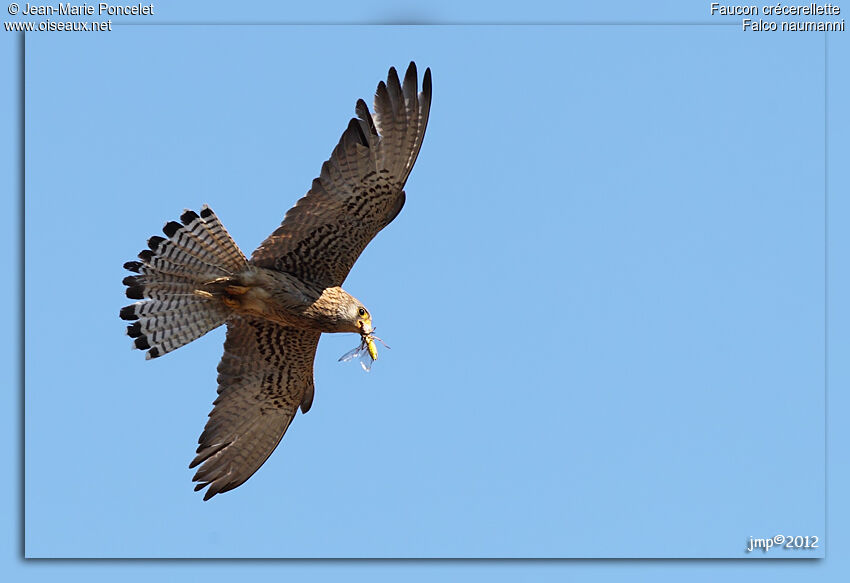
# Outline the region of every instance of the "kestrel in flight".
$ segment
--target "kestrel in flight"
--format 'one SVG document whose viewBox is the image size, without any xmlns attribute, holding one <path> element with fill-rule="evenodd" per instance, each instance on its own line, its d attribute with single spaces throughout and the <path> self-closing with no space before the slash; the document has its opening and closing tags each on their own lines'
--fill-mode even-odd
<svg viewBox="0 0 850 583">
<path fill-rule="evenodd" d="M 165 237 L 153 236 L 136 260 L 123 266 L 135 274 L 124 279 L 127 297 L 138 301 L 121 309 L 120 317 L 133 323 L 126 328 L 136 348 L 147 351 L 146 358 L 156 358 L 180 347 L 223 324 L 228 325 L 223 356 L 218 367 L 218 394 L 190 468 L 199 466 L 193 479 L 196 491 L 208 487 L 203 500 L 238 487 L 259 469 L 280 441 L 300 406 L 304 414 L 310 409 L 314 396 L 313 361 L 321 332 L 349 332 L 361 334 L 360 353 L 377 358 L 371 314 L 363 304 L 340 287 L 360 254 L 375 235 L 396 217 L 405 202 L 404 186 L 418 155 L 427 125 L 431 101 L 431 74 L 426 68 L 420 93 L 416 65 L 411 62 L 401 83 L 394 67 L 389 70 L 387 81 L 378 83 L 372 115 L 363 99 L 357 101 L 353 117 L 307 194 L 289 210 L 280 226 L 247 259 L 214 213 L 206 204 L 199 213 L 189 210 L 163 227 Z"/>
</svg>

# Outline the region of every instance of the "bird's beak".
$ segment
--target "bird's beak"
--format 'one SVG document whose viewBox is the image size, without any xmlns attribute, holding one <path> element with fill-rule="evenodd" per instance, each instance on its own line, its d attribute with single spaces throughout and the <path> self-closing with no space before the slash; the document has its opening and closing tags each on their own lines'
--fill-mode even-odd
<svg viewBox="0 0 850 583">
<path fill-rule="evenodd" d="M 364 338 L 369 335 L 373 332 L 373 328 L 370 322 L 361 321 L 359 321 L 360 333 Z"/>
</svg>

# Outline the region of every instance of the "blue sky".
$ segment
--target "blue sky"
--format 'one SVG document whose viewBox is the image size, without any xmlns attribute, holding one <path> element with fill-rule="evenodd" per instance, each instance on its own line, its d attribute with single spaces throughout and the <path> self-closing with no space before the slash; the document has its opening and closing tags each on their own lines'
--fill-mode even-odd
<svg viewBox="0 0 850 583">
<path fill-rule="evenodd" d="M 833 432 L 841 422 L 825 416 L 825 333 L 841 334 L 842 306 L 830 304 L 830 329 L 825 328 L 824 36 L 744 33 L 734 26 L 126 26 L 104 35 L 31 35 L 27 38 L 26 327 L 26 556 L 35 557 L 744 557 L 748 538 L 785 534 L 825 537 L 825 420 Z M 370 308 L 381 335 L 391 345 L 369 374 L 335 359 L 358 342 L 353 335 L 324 336 L 316 360 L 316 399 L 310 414 L 298 416 L 277 451 L 247 484 L 206 504 L 191 490 L 189 462 L 213 398 L 223 329 L 152 363 L 130 349 L 116 312 L 124 304 L 121 265 L 183 209 L 211 205 L 247 254 L 270 232 L 315 177 L 361 97 L 369 98 L 390 64 L 402 69 L 411 59 L 434 72 L 434 105 L 422 153 L 408 183 L 406 209 L 365 251 L 344 286 Z M 716 22 L 701 3 L 691 11 L 590 13 L 580 8 L 550 15 L 554 21 Z M 846 113 L 837 106 L 829 122 L 830 160 L 846 160 Z M 830 343 L 830 411 L 839 400 L 841 335 Z M 831 161 L 830 220 L 846 209 L 839 195 L 845 170 Z M 846 42 L 840 34 L 829 39 L 831 67 L 846 65 Z M 829 222 L 830 260 L 841 256 L 841 223 Z M 846 98 L 846 80 L 830 75 L 830 103 Z M 815 551 L 771 551 L 767 557 L 823 557 L 826 545 Z M 468 22 L 472 17 L 437 6 L 433 19 Z M 830 268 L 830 298 L 840 297 L 844 271 Z M 255 20 L 212 9 L 208 21 Z M 389 20 L 430 16 L 412 9 L 386 13 Z M 494 568 L 480 563 L 456 568 L 463 577 Z M 162 21 L 192 20 L 194 13 L 163 12 Z M 407 564 L 372 565 L 386 577 Z M 536 567 L 557 576 L 556 565 Z"/>
</svg>

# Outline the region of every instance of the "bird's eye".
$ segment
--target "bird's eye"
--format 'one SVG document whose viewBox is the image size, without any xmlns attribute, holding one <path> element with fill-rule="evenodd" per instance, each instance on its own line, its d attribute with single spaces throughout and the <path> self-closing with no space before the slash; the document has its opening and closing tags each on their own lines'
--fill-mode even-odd
<svg viewBox="0 0 850 583">
<path fill-rule="evenodd" d="M 366 315 L 366 311 L 365 309 L 361 307 L 358 311 L 359 316 L 362 317 Z"/>
</svg>

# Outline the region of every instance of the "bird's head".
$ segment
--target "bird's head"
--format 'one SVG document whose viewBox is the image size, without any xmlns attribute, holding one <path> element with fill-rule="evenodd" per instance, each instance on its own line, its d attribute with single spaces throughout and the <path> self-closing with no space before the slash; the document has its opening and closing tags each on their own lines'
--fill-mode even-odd
<svg viewBox="0 0 850 583">
<path fill-rule="evenodd" d="M 356 333 L 367 336 L 373 331 L 372 316 L 362 303 L 339 287 L 325 288 L 318 301 L 314 303 L 311 309 L 318 313 L 318 317 L 324 321 L 323 331 L 329 332 Z"/>
<path fill-rule="evenodd" d="M 358 357 L 364 370 L 370 370 L 372 364 L 378 357 L 376 340 L 388 347 L 381 339 L 374 335 L 374 328 L 370 312 L 355 298 L 340 288 L 336 288 L 339 292 L 335 292 L 337 299 L 339 325 L 335 331 L 342 332 L 351 332 L 360 333 L 361 341 L 359 345 L 341 357 L 339 361 L 348 361 Z"/>
</svg>

